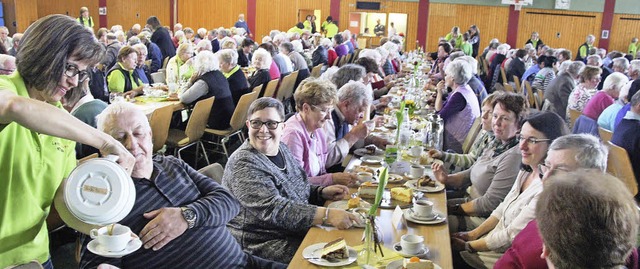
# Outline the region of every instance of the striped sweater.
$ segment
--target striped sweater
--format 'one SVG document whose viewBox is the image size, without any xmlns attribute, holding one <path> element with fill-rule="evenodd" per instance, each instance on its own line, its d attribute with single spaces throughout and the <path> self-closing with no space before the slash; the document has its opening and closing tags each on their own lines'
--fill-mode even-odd
<svg viewBox="0 0 640 269">
<path fill-rule="evenodd" d="M 463 170 L 470 168 L 475 162 L 478 157 L 482 155 L 483 151 L 489 146 L 494 139 L 493 133 L 488 131 L 482 130 L 480 134 L 476 138 L 471 148 L 467 154 L 460 154 L 456 153 L 442 152 L 443 156 L 442 159 L 444 162 L 453 164 Z"/>
<path fill-rule="evenodd" d="M 247 262 L 247 257 L 226 227 L 227 222 L 239 213 L 239 204 L 227 190 L 213 180 L 199 173 L 184 162 L 171 156 L 162 156 L 158 155 L 153 158 L 153 167 L 152 180 L 144 179 L 133 179 L 136 190 L 136 202 L 131 212 L 119 223 L 130 227 L 133 232 L 139 235 L 141 230 L 150 220 L 143 217 L 143 213 L 166 207 L 188 207 L 194 210 L 197 215 L 195 228 L 189 229 L 159 250 L 155 251 L 143 247 L 130 255 L 115 259 L 107 258 L 95 255 L 87 250 L 87 245 L 91 239 L 87 236 L 82 236 L 83 247 L 81 253 L 80 268 L 94 268 L 103 263 L 111 264 L 123 269 L 130 268 L 244 268 Z"/>
</svg>

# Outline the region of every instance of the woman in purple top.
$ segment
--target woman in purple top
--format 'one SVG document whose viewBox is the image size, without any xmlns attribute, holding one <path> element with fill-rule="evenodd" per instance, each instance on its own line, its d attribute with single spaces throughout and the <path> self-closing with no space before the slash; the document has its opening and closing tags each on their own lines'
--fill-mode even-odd
<svg viewBox="0 0 640 269">
<path fill-rule="evenodd" d="M 480 116 L 480 109 L 478 101 L 474 93 L 467 84 L 473 75 L 473 66 L 466 61 L 456 60 L 447 65 L 445 72 L 445 79 L 437 84 L 436 109 L 444 121 L 444 144 L 443 149 L 448 150 L 452 150 L 458 153 L 462 153 L 462 144 L 475 119 Z M 454 90 L 447 100 L 443 101 L 445 86 Z"/>
<path fill-rule="evenodd" d="M 343 35 L 337 34 L 333 37 L 334 45 L 334 49 L 336 52 L 338 57 L 344 56 L 348 54 L 348 47 L 342 43 L 344 43 Z"/>
<path fill-rule="evenodd" d="M 325 132 L 323 128 L 327 120 L 331 120 L 331 112 L 338 99 L 336 87 L 330 81 L 312 79 L 303 81 L 300 86 L 295 92 L 294 97 L 296 105 L 297 113 L 286 121 L 282 142 L 287 145 L 292 154 L 298 161 L 305 171 L 311 184 L 316 185 L 327 186 L 335 184 L 347 185 L 351 185 L 355 183 L 357 178 L 353 175 L 348 173 L 327 173 L 326 168 L 326 162 L 328 154 L 328 143 Z"/>
<path fill-rule="evenodd" d="M 586 105 L 582 114 L 596 121 L 602 112 L 602 111 L 615 102 L 613 101 L 618 98 L 620 93 L 621 88 L 630 80 L 623 74 L 618 72 L 614 72 L 607 77 L 604 82 L 602 90 L 596 93 Z"/>
</svg>

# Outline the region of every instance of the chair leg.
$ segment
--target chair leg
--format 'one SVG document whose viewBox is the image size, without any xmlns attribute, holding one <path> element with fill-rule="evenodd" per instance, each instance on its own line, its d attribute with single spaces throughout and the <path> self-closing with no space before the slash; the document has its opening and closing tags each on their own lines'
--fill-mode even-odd
<svg viewBox="0 0 640 269">
<path fill-rule="evenodd" d="M 204 147 L 204 143 L 203 145 L 202 141 L 198 141 L 199 146 L 202 148 L 203 152 L 207 165 L 211 164 L 210 163 L 208 158 L 207 153 Z M 197 152 L 196 154 L 196 161 L 197 159 Z"/>
</svg>

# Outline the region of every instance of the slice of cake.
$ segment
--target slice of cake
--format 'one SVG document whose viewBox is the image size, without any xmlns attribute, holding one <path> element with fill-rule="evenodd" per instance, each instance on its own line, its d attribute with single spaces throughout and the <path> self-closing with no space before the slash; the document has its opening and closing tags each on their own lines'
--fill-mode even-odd
<svg viewBox="0 0 640 269">
<path fill-rule="evenodd" d="M 411 203 L 412 202 L 413 194 L 413 190 L 407 188 L 401 187 L 394 187 L 396 188 L 391 188 L 390 192 L 391 194 L 391 199 L 407 203 Z"/>
<path fill-rule="evenodd" d="M 359 197 L 356 197 L 349 199 L 347 203 L 348 209 L 356 208 L 360 206 L 361 198 Z"/>
<path fill-rule="evenodd" d="M 338 238 L 338 239 L 330 242 L 325 245 L 321 253 L 322 254 L 321 258 L 324 259 L 330 260 L 331 259 L 345 259 L 349 257 L 349 255 L 346 242 L 343 238 Z"/>
<path fill-rule="evenodd" d="M 432 261 L 423 259 L 420 259 L 416 257 L 412 257 L 412 258 L 403 260 L 403 269 L 433 269 L 434 267 Z"/>
<path fill-rule="evenodd" d="M 362 183 L 358 190 L 358 193 L 361 198 L 375 198 L 377 193 L 378 185 L 377 183 L 367 182 L 363 182 L 365 183 Z"/>
<path fill-rule="evenodd" d="M 417 183 L 418 187 L 436 187 L 436 181 L 431 178 L 428 176 L 424 176 L 419 179 L 418 179 Z"/>
</svg>

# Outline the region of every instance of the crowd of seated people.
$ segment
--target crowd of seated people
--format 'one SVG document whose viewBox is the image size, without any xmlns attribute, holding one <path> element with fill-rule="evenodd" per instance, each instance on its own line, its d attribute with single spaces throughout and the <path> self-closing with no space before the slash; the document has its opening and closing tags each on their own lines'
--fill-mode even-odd
<svg viewBox="0 0 640 269">
<path fill-rule="evenodd" d="M 143 28 L 138 23 L 125 32 L 119 25 L 92 33 L 87 12 L 81 9 L 81 20 L 57 14 L 38 19 L 25 33 L 8 38 L 0 26 L 0 41 L 13 56 L 0 57 L 0 173 L 5 180 L 0 189 L 0 208 L 11 209 L 0 212 L 0 247 L 0 264 L 0 268 L 32 262 L 51 269 L 46 219 L 58 187 L 80 158 L 92 153 L 115 154 L 133 180 L 138 198 L 132 211 L 120 223 L 129 227 L 143 241 L 143 249 L 122 258 L 104 258 L 87 251 L 89 225 L 74 219 L 58 195 L 55 205 L 64 221 L 81 234 L 80 268 L 198 267 L 215 264 L 221 268 L 286 268 L 311 226 L 326 224 L 345 230 L 363 221 L 356 215 L 341 209 L 324 207 L 327 201 L 344 199 L 358 179 L 340 166 L 351 150 L 371 144 L 383 149 L 391 142 L 374 134 L 367 121 L 380 122 L 375 110 L 386 107 L 390 100 L 388 93 L 402 73 L 405 55 L 401 36 L 383 37 L 378 48 L 360 48 L 348 29 L 330 36 L 309 32 L 316 27 L 313 18 L 285 32 L 275 30 L 256 44 L 242 15 L 234 27 L 213 29 L 163 26 L 155 15 L 148 18 Z M 521 49 L 492 40 L 484 51 L 480 50 L 480 30 L 474 24 L 466 32 L 457 27 L 439 41 L 424 89 L 437 91 L 429 101 L 444 121 L 443 150 L 429 150 L 429 156 L 445 161 L 432 166 L 436 180 L 447 186 L 447 217 L 455 268 L 573 268 L 595 264 L 637 266 L 636 233 L 638 215 L 632 196 L 615 178 L 604 174 L 608 155 L 605 143 L 598 140 L 597 126 L 614 132 L 611 142 L 627 150 L 636 179 L 640 179 L 640 60 L 634 60 L 637 45 L 628 47 L 631 56 L 595 48 L 593 35 L 575 51 L 549 47 L 534 33 Z M 226 130 L 241 96 L 257 88 L 260 96 L 248 108 L 246 123 L 247 138 L 229 157 L 221 183 L 216 183 L 176 157 L 153 154 L 151 129 L 145 114 L 130 102 L 107 104 L 109 92 L 134 97 L 155 81 L 151 74 L 164 71 L 166 83 L 182 84 L 183 90 L 176 97 L 186 105 L 215 96 L 207 127 Z M 285 116 L 282 101 L 264 95 L 267 83 L 298 71 L 294 89 L 295 112 Z M 543 94 L 542 105 L 533 108 L 523 88 L 514 88 L 516 81 L 529 82 L 536 95 Z M 478 117 L 483 127 L 467 153 L 461 147 Z M 579 110 L 591 125 L 569 123 L 571 110 Z M 581 219 L 591 207 L 604 207 L 600 217 Z M 341 67 L 334 64 L 341 57 L 354 55 L 359 54 Z M 320 78 L 308 78 L 316 65 L 323 65 Z M 31 194 L 17 195 L 26 186 L 37 186 Z M 198 217 L 190 223 L 183 216 L 185 209 Z M 26 168 L 33 163 L 45 163 L 41 171 Z M 609 224 L 603 214 L 610 212 L 617 223 Z M 607 222 L 606 228 L 595 232 L 592 228 Z M 317 30 L 334 29 L 331 21 Z M 570 228 L 581 234 L 568 239 Z M 256 68 L 245 75 L 243 67 Z"/>
</svg>

